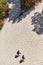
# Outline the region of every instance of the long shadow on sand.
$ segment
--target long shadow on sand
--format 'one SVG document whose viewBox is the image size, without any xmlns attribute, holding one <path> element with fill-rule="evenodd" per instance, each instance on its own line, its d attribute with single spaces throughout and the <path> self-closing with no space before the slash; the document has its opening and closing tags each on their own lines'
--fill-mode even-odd
<svg viewBox="0 0 43 65">
<path fill-rule="evenodd" d="M 33 5 L 32 7 L 28 9 L 28 10 L 21 13 L 20 14 L 18 18 L 17 24 L 18 23 L 29 14 L 31 13 L 31 10 L 32 12 L 35 8 Z"/>
<path fill-rule="evenodd" d="M 31 30 L 35 32 L 39 35 L 43 33 L 43 11 L 40 13 L 36 12 L 34 15 L 33 17 L 32 15 L 32 25 L 35 27 L 33 28 L 35 29 Z"/>
<path fill-rule="evenodd" d="M 26 11 L 21 12 L 23 13 L 20 12 L 19 16 L 15 19 L 13 20 L 12 24 L 16 22 L 18 23 L 29 14 L 34 10 L 35 10 L 35 7 L 33 5 L 31 8 Z"/>
<path fill-rule="evenodd" d="M 9 12 L 9 17 L 7 18 L 9 18 L 8 22 L 12 21 L 12 23 L 18 22 L 17 23 L 19 22 L 29 14 L 30 14 L 31 11 L 35 9 L 35 7 L 33 6 L 27 11 L 22 11 L 22 12 L 21 14 L 20 4 L 20 0 L 8 0 L 8 3 L 13 5 L 12 6 L 12 7 Z"/>
<path fill-rule="evenodd" d="M 18 17 L 20 13 L 20 0 L 8 0 L 8 1 L 10 8 L 8 15 L 9 14 L 8 18 L 10 19 L 8 20 L 10 23 L 11 20 L 15 22 L 16 18 L 18 18 Z"/>
<path fill-rule="evenodd" d="M 20 15 L 19 15 L 17 23 L 27 16 L 27 15 L 31 13 L 31 11 L 35 10 L 35 5 L 34 5 L 27 10 L 28 11 L 23 11 L 23 13 L 20 12 Z M 39 0 L 40 4 L 42 1 L 43 0 Z"/>
<path fill-rule="evenodd" d="M 26 11 L 22 11 L 21 13 L 20 4 L 20 0 L 8 0 L 9 5 L 11 3 L 12 3 L 12 7 L 9 12 L 9 23 L 12 19 L 12 24 L 16 22 L 18 23 L 29 14 L 30 14 L 31 11 L 35 9 L 35 7 L 33 6 Z"/>
</svg>

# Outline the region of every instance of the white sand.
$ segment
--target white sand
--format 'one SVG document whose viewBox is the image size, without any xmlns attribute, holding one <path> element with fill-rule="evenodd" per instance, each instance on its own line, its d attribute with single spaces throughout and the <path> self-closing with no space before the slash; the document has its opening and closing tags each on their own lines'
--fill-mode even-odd
<svg viewBox="0 0 43 65">
<path fill-rule="evenodd" d="M 38 35 L 34 32 L 32 31 L 33 27 L 31 24 L 31 15 L 32 17 L 34 13 L 37 12 L 41 12 L 43 6 L 43 2 L 37 6 L 35 10 L 34 10 L 29 14 L 25 17 L 27 18 L 22 19 L 19 23 L 16 23 L 12 24 L 11 22 L 7 22 L 7 20 L 3 28 L 0 32 L 0 65 L 19 65 L 21 64 L 19 62 L 23 54 L 24 54 L 26 59 L 25 58 L 25 63 L 24 61 L 21 65 L 43 65 L 43 33 L 42 35 Z M 16 53 L 16 52 L 18 49 L 21 50 L 21 54 L 22 53 L 20 57 L 16 59 L 14 57 Z"/>
</svg>

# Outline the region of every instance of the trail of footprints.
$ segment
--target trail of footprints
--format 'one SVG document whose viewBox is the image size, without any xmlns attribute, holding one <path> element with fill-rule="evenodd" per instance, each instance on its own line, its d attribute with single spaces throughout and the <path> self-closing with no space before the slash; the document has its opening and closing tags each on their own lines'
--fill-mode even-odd
<svg viewBox="0 0 43 65">
<path fill-rule="evenodd" d="M 21 54 L 22 53 L 18 50 L 15 56 L 15 59 L 19 57 Z M 22 57 L 20 61 L 18 62 L 20 63 L 24 62 L 25 58 L 25 56 L 23 54 Z"/>
</svg>

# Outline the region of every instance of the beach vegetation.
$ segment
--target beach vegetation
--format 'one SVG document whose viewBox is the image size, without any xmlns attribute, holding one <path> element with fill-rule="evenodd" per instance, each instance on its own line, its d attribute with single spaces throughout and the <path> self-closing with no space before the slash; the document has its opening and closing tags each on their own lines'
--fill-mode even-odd
<svg viewBox="0 0 43 65">
<path fill-rule="evenodd" d="M 8 6 L 7 0 L 0 0 L 0 30 L 2 28 L 3 24 L 3 20 L 8 14 L 9 7 Z"/>
<path fill-rule="evenodd" d="M 41 0 L 20 0 L 21 10 L 26 10 L 33 6 L 38 2 L 41 2 Z"/>
</svg>

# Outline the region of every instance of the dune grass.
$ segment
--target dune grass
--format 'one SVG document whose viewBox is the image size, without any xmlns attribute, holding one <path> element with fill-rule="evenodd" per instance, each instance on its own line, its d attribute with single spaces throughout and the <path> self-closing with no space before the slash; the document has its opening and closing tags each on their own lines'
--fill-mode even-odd
<svg viewBox="0 0 43 65">
<path fill-rule="evenodd" d="M 0 19 L 0 31 L 3 27 L 4 23 L 2 19 Z"/>
<path fill-rule="evenodd" d="M 9 9 L 8 5 L 7 0 L 0 0 L 0 30 L 1 30 L 4 24 L 4 21 L 3 23 L 4 17 L 5 19 L 8 14 Z"/>
<path fill-rule="evenodd" d="M 21 10 L 26 10 L 35 5 L 37 2 L 41 2 L 43 0 L 20 0 Z"/>
</svg>

